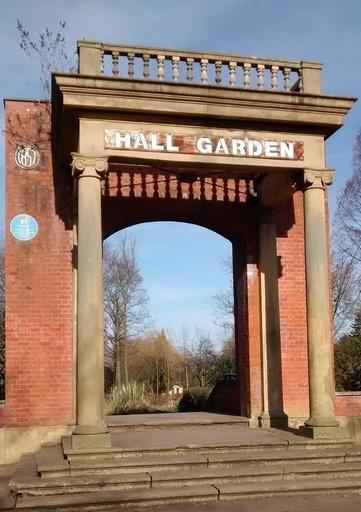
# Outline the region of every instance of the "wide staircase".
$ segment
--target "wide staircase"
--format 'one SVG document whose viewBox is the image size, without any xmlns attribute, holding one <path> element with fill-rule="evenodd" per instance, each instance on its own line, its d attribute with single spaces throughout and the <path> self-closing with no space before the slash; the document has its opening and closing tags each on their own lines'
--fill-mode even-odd
<svg viewBox="0 0 361 512">
<path fill-rule="evenodd" d="M 329 440 L 314 441 L 287 431 L 246 428 L 244 419 L 230 416 L 198 414 L 198 415 L 163 418 L 139 417 L 135 420 L 123 418 L 121 422 L 110 421 L 113 447 L 109 449 L 73 450 L 69 438 L 63 438 L 61 446 L 44 446 L 37 454 L 23 456 L 10 483 L 14 503 L 11 510 L 67 511 L 82 510 L 119 510 L 129 507 L 187 502 L 206 502 L 281 495 L 334 494 L 359 494 L 361 490 L 361 447 L 346 439 L 333 442 Z"/>
</svg>

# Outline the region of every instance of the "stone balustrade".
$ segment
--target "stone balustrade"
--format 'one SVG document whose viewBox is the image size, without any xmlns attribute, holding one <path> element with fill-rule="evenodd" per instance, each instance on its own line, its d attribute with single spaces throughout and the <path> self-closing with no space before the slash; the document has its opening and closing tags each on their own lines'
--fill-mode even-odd
<svg viewBox="0 0 361 512">
<path fill-rule="evenodd" d="M 300 92 L 314 94 L 321 94 L 321 83 L 320 79 L 322 64 L 314 62 L 278 60 L 232 55 L 204 53 L 156 48 L 143 48 L 132 46 L 123 46 L 87 41 L 78 41 L 79 63 L 79 73 L 85 75 L 108 76 L 115 78 L 144 80 L 170 83 L 258 90 L 266 90 L 274 92 Z"/>
</svg>

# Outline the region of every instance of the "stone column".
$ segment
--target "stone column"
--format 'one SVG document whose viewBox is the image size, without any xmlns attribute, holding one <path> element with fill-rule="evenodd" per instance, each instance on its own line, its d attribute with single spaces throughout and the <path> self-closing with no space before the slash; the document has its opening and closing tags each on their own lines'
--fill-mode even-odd
<svg viewBox="0 0 361 512">
<path fill-rule="evenodd" d="M 304 204 L 306 279 L 307 314 L 308 350 L 309 382 L 310 408 L 310 417 L 300 429 L 301 433 L 314 438 L 325 437 L 339 437 L 342 429 L 334 428 L 340 425 L 334 416 L 333 396 L 334 392 L 331 345 L 331 329 L 329 283 L 329 254 L 327 237 L 325 201 L 325 186 L 332 183 L 333 175 L 331 170 L 308 170 L 304 170 Z"/>
<path fill-rule="evenodd" d="M 72 448 L 78 448 L 105 447 L 110 446 L 110 435 L 104 421 L 104 343 L 103 320 L 102 237 L 101 210 L 101 181 L 104 177 L 108 166 L 106 157 L 91 157 L 73 153 L 72 158 L 73 175 L 78 181 L 78 261 L 77 284 L 77 425 L 72 437 Z"/>
<path fill-rule="evenodd" d="M 282 380 L 281 353 L 280 326 L 278 282 L 278 267 L 275 211 L 271 208 L 262 208 L 260 212 L 259 229 L 259 270 L 260 292 L 261 345 L 262 367 L 263 410 L 259 420 L 262 427 L 274 426 L 287 426 L 287 417 L 283 411 Z"/>
</svg>

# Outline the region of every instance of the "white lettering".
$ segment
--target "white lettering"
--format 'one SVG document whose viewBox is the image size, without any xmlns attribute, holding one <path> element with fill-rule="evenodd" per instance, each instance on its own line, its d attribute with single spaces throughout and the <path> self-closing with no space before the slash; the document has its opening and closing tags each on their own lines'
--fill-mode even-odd
<svg viewBox="0 0 361 512">
<path fill-rule="evenodd" d="M 179 147 L 173 145 L 173 135 L 171 134 L 167 134 L 166 137 L 166 150 L 169 151 L 175 152 L 179 152 Z"/>
<path fill-rule="evenodd" d="M 151 149 L 155 151 L 164 151 L 164 146 L 158 143 L 158 138 L 159 134 L 155 133 L 152 133 L 151 136 Z"/>
<path fill-rule="evenodd" d="M 144 133 L 140 132 L 137 132 L 135 139 L 134 145 L 134 149 L 136 149 L 140 148 L 146 150 L 150 149 L 149 148 L 148 144 L 145 137 Z"/>
<path fill-rule="evenodd" d="M 248 155 L 256 157 L 261 155 L 263 151 L 262 143 L 256 140 L 249 140 L 247 150 Z"/>
<path fill-rule="evenodd" d="M 296 146 L 297 142 L 284 141 L 280 141 L 276 139 L 253 139 L 246 136 L 243 138 L 232 138 L 228 132 L 223 136 L 216 135 L 199 137 L 175 133 L 158 132 L 109 129 L 104 129 L 104 148 L 111 148 L 144 151 L 153 151 L 179 153 L 185 153 L 189 152 L 190 141 L 192 141 L 193 151 L 200 154 L 209 155 L 214 154 L 215 156 L 230 155 L 237 157 L 241 157 L 258 158 L 263 157 L 273 159 L 286 159 L 293 160 L 299 156 L 296 153 Z M 240 131 L 234 135 L 242 136 Z"/>
<path fill-rule="evenodd" d="M 199 152 L 204 154 L 208 153 L 212 153 L 212 145 L 210 139 L 206 137 L 200 137 L 197 141 L 196 145 Z"/>
<path fill-rule="evenodd" d="M 294 159 L 294 143 L 292 142 L 282 142 L 284 141 L 280 142 L 280 157 L 283 158 L 287 158 Z"/>
<path fill-rule="evenodd" d="M 131 136 L 130 132 L 126 132 L 123 136 L 120 131 L 116 131 L 115 134 L 115 147 L 121 149 L 123 145 L 125 150 L 126 149 L 130 149 L 131 147 Z"/>
<path fill-rule="evenodd" d="M 245 143 L 244 140 L 238 139 L 232 139 L 232 154 L 235 156 L 239 155 L 244 156 L 246 155 Z"/>
<path fill-rule="evenodd" d="M 215 151 L 215 154 L 222 152 L 225 154 L 229 154 L 229 151 L 224 138 L 219 138 Z"/>
<path fill-rule="evenodd" d="M 264 146 L 265 144 L 265 156 L 268 157 L 278 157 L 279 153 L 278 154 L 278 149 L 279 143 L 275 141 L 265 141 Z"/>
</svg>

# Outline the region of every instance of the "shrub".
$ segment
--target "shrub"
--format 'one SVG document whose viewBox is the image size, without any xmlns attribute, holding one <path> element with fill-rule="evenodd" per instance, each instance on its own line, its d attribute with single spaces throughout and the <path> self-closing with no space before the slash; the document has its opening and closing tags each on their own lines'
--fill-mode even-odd
<svg viewBox="0 0 361 512">
<path fill-rule="evenodd" d="M 180 401 L 178 405 L 178 410 L 181 412 L 204 411 L 208 410 L 208 399 L 211 392 L 211 388 L 205 387 L 196 387 L 192 388 L 185 389 L 183 396 Z"/>
<path fill-rule="evenodd" d="M 134 381 L 127 384 L 123 384 L 119 387 L 113 387 L 106 399 L 105 404 L 107 414 L 123 414 L 142 413 L 148 411 L 148 402 L 144 390 L 144 384 L 140 384 Z"/>
</svg>

